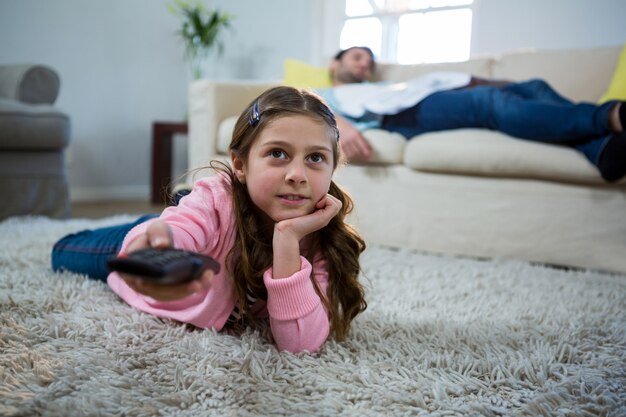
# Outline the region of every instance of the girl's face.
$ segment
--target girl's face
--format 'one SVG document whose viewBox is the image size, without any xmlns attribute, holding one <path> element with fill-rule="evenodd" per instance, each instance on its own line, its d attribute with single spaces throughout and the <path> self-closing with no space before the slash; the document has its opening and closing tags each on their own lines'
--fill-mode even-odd
<svg viewBox="0 0 626 417">
<path fill-rule="evenodd" d="M 274 222 L 302 216 L 314 212 L 316 203 L 328 193 L 333 171 L 333 144 L 327 127 L 321 122 L 305 116 L 283 116 L 270 122 L 259 135 L 251 146 L 247 162 L 231 154 L 234 169 L 239 181 L 246 184 L 248 192 L 254 204 Z"/>
</svg>

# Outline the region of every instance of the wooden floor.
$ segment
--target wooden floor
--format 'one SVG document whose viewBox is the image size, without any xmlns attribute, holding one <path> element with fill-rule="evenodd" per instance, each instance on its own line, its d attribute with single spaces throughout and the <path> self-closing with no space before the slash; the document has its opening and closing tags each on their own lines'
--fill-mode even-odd
<svg viewBox="0 0 626 417">
<path fill-rule="evenodd" d="M 104 201 L 100 202 L 72 202 L 72 218 L 100 218 L 123 214 L 138 214 L 136 215 L 155 213 L 159 213 L 166 207 L 163 205 L 154 205 L 147 201 Z"/>
</svg>

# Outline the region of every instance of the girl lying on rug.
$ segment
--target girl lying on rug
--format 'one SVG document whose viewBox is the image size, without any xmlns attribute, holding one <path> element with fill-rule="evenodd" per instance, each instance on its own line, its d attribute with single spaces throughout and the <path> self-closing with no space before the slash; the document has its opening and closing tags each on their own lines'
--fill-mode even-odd
<svg viewBox="0 0 626 417">
<path fill-rule="evenodd" d="M 340 158 L 338 130 L 332 113 L 319 97 L 310 92 L 289 87 L 277 87 L 264 92 L 239 116 L 229 148 L 233 168 L 215 161 L 210 165 L 219 175 L 198 180 L 190 194 L 181 199 L 179 205 L 166 208 L 160 216 L 144 216 L 134 223 L 71 234 L 56 243 L 52 251 L 52 269 L 86 273 L 90 278 L 106 280 L 111 289 L 133 307 L 156 316 L 173 319 L 200 327 L 221 329 L 239 322 L 269 318 L 272 335 L 278 348 L 293 352 L 318 350 L 330 333 L 338 340 L 345 338 L 354 317 L 366 308 L 363 288 L 358 281 L 360 253 L 365 249 L 364 241 L 344 219 L 352 209 L 352 200 L 331 179 Z M 122 256 L 145 247 L 164 248 L 171 246 L 200 253 L 215 259 L 223 266 L 218 274 L 208 270 L 198 279 L 186 284 L 154 284 L 136 276 L 107 271 L 106 261 L 119 252 Z"/>
</svg>

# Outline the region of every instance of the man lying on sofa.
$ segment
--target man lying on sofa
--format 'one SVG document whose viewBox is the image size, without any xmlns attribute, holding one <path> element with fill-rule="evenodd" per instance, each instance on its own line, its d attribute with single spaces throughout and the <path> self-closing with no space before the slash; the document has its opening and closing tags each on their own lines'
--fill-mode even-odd
<svg viewBox="0 0 626 417">
<path fill-rule="evenodd" d="M 349 161 L 366 161 L 371 157 L 372 149 L 361 133 L 364 129 L 377 128 L 399 133 L 408 139 L 422 133 L 461 128 L 485 128 L 499 131 L 518 138 L 573 147 L 584 154 L 597 168 L 606 181 L 617 181 L 626 175 L 626 107 L 619 101 L 610 101 L 601 105 L 574 103 L 560 95 L 543 80 L 532 80 L 520 83 L 479 79 L 466 74 L 456 73 L 435 73 L 399 84 L 365 82 L 372 77 L 375 66 L 373 53 L 368 47 L 352 47 L 338 53 L 331 64 L 332 88 L 318 90 L 336 113 L 343 150 Z"/>
</svg>

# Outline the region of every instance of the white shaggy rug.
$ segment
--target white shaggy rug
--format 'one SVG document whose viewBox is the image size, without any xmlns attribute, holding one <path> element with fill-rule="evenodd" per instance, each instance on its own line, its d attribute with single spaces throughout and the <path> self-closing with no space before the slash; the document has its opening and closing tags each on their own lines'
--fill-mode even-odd
<svg viewBox="0 0 626 417">
<path fill-rule="evenodd" d="M 55 274 L 49 269 L 50 249 L 54 241 L 67 233 L 90 227 L 99 227 L 131 219 L 123 216 L 99 220 L 55 221 L 37 217 L 8 219 L 0 224 L 0 416 L 376 416 L 467 415 L 625 416 L 626 408 L 626 276 L 582 271 L 566 271 L 507 261 L 484 261 L 425 255 L 409 251 L 370 247 L 362 257 L 370 307 L 356 320 L 348 342 L 329 341 L 317 355 L 279 353 L 267 339 L 265 326 L 247 330 L 241 335 L 200 330 L 140 313 L 121 302 L 105 285 L 71 273 Z"/>
</svg>

